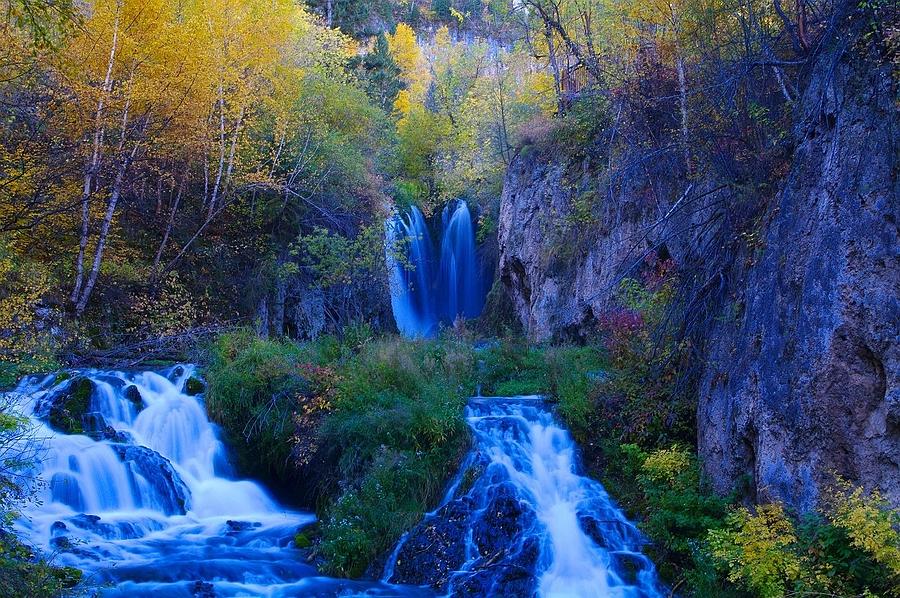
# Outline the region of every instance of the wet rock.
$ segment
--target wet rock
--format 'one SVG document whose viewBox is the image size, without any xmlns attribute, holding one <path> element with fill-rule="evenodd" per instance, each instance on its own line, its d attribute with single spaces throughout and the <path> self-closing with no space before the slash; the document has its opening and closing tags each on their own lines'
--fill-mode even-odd
<svg viewBox="0 0 900 598">
<path fill-rule="evenodd" d="M 92 533 L 107 539 L 116 539 L 121 540 L 136 539 L 145 536 L 147 532 L 161 529 L 162 525 L 157 521 L 151 519 L 130 521 L 121 521 L 113 523 L 104 522 L 99 516 L 81 513 L 68 519 L 69 523 L 78 529 Z"/>
<path fill-rule="evenodd" d="M 133 404 L 138 412 L 144 407 L 144 405 L 142 396 L 137 386 L 133 384 L 129 384 L 123 391 L 123 396 Z"/>
<path fill-rule="evenodd" d="M 66 536 L 58 536 L 51 538 L 50 545 L 53 549 L 64 552 L 70 552 L 74 547 L 74 545 L 70 539 Z"/>
<path fill-rule="evenodd" d="M 600 522 L 595 518 L 589 515 L 583 514 L 579 514 L 578 519 L 581 528 L 586 535 L 596 544 L 602 548 L 606 548 L 606 542 L 604 536 L 604 531 Z"/>
<path fill-rule="evenodd" d="M 189 507 L 189 492 L 169 461 L 151 449 L 141 446 L 121 444 L 110 445 L 124 463 L 130 465 L 130 474 L 139 475 L 147 481 L 154 490 L 151 504 L 139 504 L 138 507 L 146 507 L 158 509 L 167 515 L 184 514 Z"/>
<path fill-rule="evenodd" d="M 55 521 L 50 527 L 51 537 L 50 544 L 55 550 L 66 551 L 71 550 L 72 546 L 70 539 L 67 537 L 69 532 L 68 528 L 64 522 L 60 521 Z"/>
<path fill-rule="evenodd" d="M 536 537 L 527 538 L 518 550 L 497 552 L 492 558 L 486 558 L 472 566 L 472 571 L 455 576 L 452 586 L 453 595 L 462 596 L 535 596 L 538 581 L 536 571 L 540 550 Z M 506 554 L 505 558 L 497 559 L 500 554 Z"/>
<path fill-rule="evenodd" d="M 196 598 L 215 598 L 217 594 L 216 595 L 215 589 L 212 583 L 201 581 L 194 581 L 189 586 L 189 590 L 192 596 Z"/>
<path fill-rule="evenodd" d="M 80 529 L 91 531 L 97 529 L 101 518 L 96 515 L 82 513 L 70 518 L 68 521 Z"/>
<path fill-rule="evenodd" d="M 190 376 L 185 383 L 185 387 L 184 392 L 189 396 L 195 396 L 204 393 L 206 389 L 205 383 L 196 376 Z"/>
<path fill-rule="evenodd" d="M 84 430 L 83 416 L 90 411 L 91 401 L 94 386 L 90 379 L 80 376 L 72 379 L 53 395 L 47 399 L 50 405 L 47 415 L 47 421 L 51 427 L 60 432 L 67 434 L 82 434 Z"/>
<path fill-rule="evenodd" d="M 534 519 L 534 514 L 530 507 L 523 503 L 516 494 L 514 489 L 509 484 L 502 484 L 495 487 L 491 498 L 483 514 L 475 524 L 473 528 L 473 540 L 481 557 L 490 556 L 507 551 L 513 545 L 516 538 L 521 536 L 526 527 L 531 525 Z"/>
<path fill-rule="evenodd" d="M 460 568 L 465 559 L 466 536 L 474 504 L 470 497 L 465 496 L 447 504 L 432 517 L 428 517 L 423 523 L 411 530 L 397 557 L 392 582 L 415 585 L 429 586 L 442 591 L 446 588 L 452 572 Z"/>
<path fill-rule="evenodd" d="M 639 584 L 639 574 L 651 567 L 649 560 L 643 555 L 635 553 L 621 552 L 612 552 L 610 556 L 611 565 L 610 569 L 614 571 L 626 584 L 633 585 Z"/>
<path fill-rule="evenodd" d="M 126 443 L 131 441 L 130 436 L 126 433 L 118 431 L 108 424 L 102 414 L 95 412 L 84 414 L 83 419 L 84 434 L 98 441 L 104 440 L 121 443 Z"/>
<path fill-rule="evenodd" d="M 248 522 L 244 521 L 228 520 L 226 523 L 226 534 L 232 536 L 260 527 L 262 523 L 256 522 Z"/>
<path fill-rule="evenodd" d="M 183 366 L 177 365 L 170 370 L 166 376 L 170 381 L 175 382 L 185 375 L 185 370 Z"/>
</svg>

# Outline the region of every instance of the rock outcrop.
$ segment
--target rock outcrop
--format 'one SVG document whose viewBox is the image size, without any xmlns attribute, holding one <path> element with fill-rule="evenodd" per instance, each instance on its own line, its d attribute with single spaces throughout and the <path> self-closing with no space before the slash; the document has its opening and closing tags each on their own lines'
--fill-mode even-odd
<svg viewBox="0 0 900 598">
<path fill-rule="evenodd" d="M 900 157 L 900 125 L 895 84 L 888 65 L 881 66 L 868 45 L 852 36 L 839 36 L 830 50 L 822 54 L 812 71 L 796 126 L 797 147 L 792 169 L 769 215 L 763 249 L 738 296 L 739 318 L 730 318 L 712 332 L 710 353 L 700 389 L 699 448 L 707 472 L 719 490 L 728 491 L 742 476 L 752 475 L 751 488 L 760 500 L 779 499 L 802 511 L 813 507 L 835 473 L 855 483 L 880 488 L 894 505 L 900 504 L 900 233 Z"/>
<path fill-rule="evenodd" d="M 503 193 L 499 225 L 500 275 L 525 330 L 535 340 L 583 338 L 591 332 L 611 299 L 619 279 L 638 268 L 643 254 L 654 248 L 670 255 L 701 280 L 716 279 L 723 302 L 712 306 L 708 324 L 694 344 L 700 353 L 698 438 L 701 457 L 716 489 L 725 492 L 746 481 L 752 498 L 783 501 L 800 512 L 814 507 L 835 474 L 868 488 L 879 487 L 893 504 L 900 505 L 900 279 L 900 127 L 897 88 L 889 63 L 867 42 L 858 19 L 846 22 L 817 55 L 796 108 L 793 161 L 776 197 L 747 207 L 762 224 L 755 248 L 734 251 L 714 270 L 703 271 L 702 257 L 716 234 L 697 226 L 721 196 L 715 181 L 679 182 L 677 165 L 655 157 L 630 170 L 619 168 L 618 183 L 586 227 L 570 224 L 579 217 L 578 198 L 595 179 L 575 177 L 552 156 L 534 152 L 519 157 L 510 167 Z M 687 195 L 705 198 L 683 214 L 668 219 Z"/>
<path fill-rule="evenodd" d="M 669 199 L 675 192 L 669 181 L 669 172 L 677 172 L 680 167 L 670 156 L 645 164 L 638 160 L 632 167 L 617 171 L 615 189 L 597 191 L 598 177 L 586 168 L 573 177 L 571 167 L 538 150 L 533 150 L 519 156 L 509 167 L 501 200 L 498 235 L 500 248 L 499 273 L 524 328 L 533 340 L 582 338 L 598 320 L 622 276 L 640 266 L 646 253 L 660 244 L 674 224 L 674 220 L 661 227 L 652 227 L 653 222 L 664 217 L 672 205 Z M 606 200 L 589 214 L 578 214 L 578 199 L 586 193 L 607 195 Z M 667 246 L 665 251 L 678 250 Z"/>
</svg>

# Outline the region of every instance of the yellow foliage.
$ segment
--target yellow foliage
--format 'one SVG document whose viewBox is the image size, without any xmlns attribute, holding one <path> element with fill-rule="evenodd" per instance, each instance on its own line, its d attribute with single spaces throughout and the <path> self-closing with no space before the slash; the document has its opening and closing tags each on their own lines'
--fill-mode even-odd
<svg viewBox="0 0 900 598">
<path fill-rule="evenodd" d="M 393 108 L 396 113 L 402 116 L 405 116 L 409 114 L 412 107 L 412 103 L 409 91 L 407 90 L 401 90 L 398 94 L 394 102 Z"/>
<path fill-rule="evenodd" d="M 692 465 L 691 451 L 684 448 L 674 447 L 670 449 L 660 449 L 648 455 L 642 466 L 642 473 L 650 480 L 654 482 L 664 482 L 671 484 Z"/>
<path fill-rule="evenodd" d="M 423 101 L 429 81 L 429 74 L 423 53 L 417 41 L 414 30 L 405 23 L 399 23 L 393 35 L 387 34 L 387 39 L 389 51 L 393 59 L 400 69 L 402 79 L 406 84 L 412 101 Z"/>
<path fill-rule="evenodd" d="M 802 561 L 790 548 L 797 540 L 793 524 L 786 516 L 781 505 L 776 503 L 757 507 L 754 513 L 742 507 L 735 510 L 727 519 L 728 527 L 720 530 L 710 530 L 708 539 L 711 551 L 715 558 L 728 565 L 728 580 L 745 585 L 762 598 L 779 598 L 784 596 L 801 574 Z"/>
<path fill-rule="evenodd" d="M 892 510 L 877 490 L 867 494 L 860 488 L 852 489 L 848 483 L 842 481 L 830 500 L 831 506 L 828 516 L 833 525 L 846 531 L 853 545 L 871 555 L 875 561 L 882 565 L 900 581 L 900 528 L 900 511 Z"/>
<path fill-rule="evenodd" d="M 148 337 L 170 336 L 191 329 L 207 316 L 204 297 L 198 297 L 191 292 L 180 279 L 176 272 L 169 275 L 156 297 L 146 292 L 134 297 L 131 308 L 133 324 L 129 327 L 129 332 Z"/>
</svg>

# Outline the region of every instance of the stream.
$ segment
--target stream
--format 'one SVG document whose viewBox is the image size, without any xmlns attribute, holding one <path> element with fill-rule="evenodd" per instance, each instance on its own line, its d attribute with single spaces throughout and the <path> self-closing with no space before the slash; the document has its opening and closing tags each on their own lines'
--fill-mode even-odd
<svg viewBox="0 0 900 598">
<path fill-rule="evenodd" d="M 165 370 L 136 372 L 90 371 L 73 372 L 91 380 L 89 410 L 76 434 L 63 434 L 48 426 L 57 403 L 74 382 L 55 375 L 27 378 L 4 397 L 35 424 L 35 434 L 23 441 L 39 454 L 37 501 L 29 503 L 15 526 L 19 535 L 52 556 L 54 564 L 82 568 L 88 583 L 101 588 L 101 596 L 209 597 L 214 596 L 427 596 L 431 595 L 653 597 L 664 596 L 653 565 L 641 552 L 643 537 L 615 506 L 599 483 L 579 474 L 576 445 L 538 397 L 471 399 L 465 416 L 474 436 L 474 446 L 439 506 L 401 539 L 388 558 L 381 581 L 350 581 L 323 577 L 292 544 L 296 532 L 316 520 L 313 514 L 281 506 L 260 484 L 235 477 L 217 427 L 207 419 L 202 394 L 190 396 L 185 389 L 194 367 L 176 366 Z"/>
</svg>

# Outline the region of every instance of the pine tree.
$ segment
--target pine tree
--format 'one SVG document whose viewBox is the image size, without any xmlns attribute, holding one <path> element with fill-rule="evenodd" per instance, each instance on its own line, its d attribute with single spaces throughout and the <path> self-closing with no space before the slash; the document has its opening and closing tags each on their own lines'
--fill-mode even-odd
<svg viewBox="0 0 900 598">
<path fill-rule="evenodd" d="M 374 103 L 386 111 L 390 109 L 403 86 L 401 79 L 401 71 L 391 55 L 387 40 L 381 33 L 376 39 L 375 45 L 373 50 L 355 61 L 366 86 L 366 91 Z"/>
</svg>

